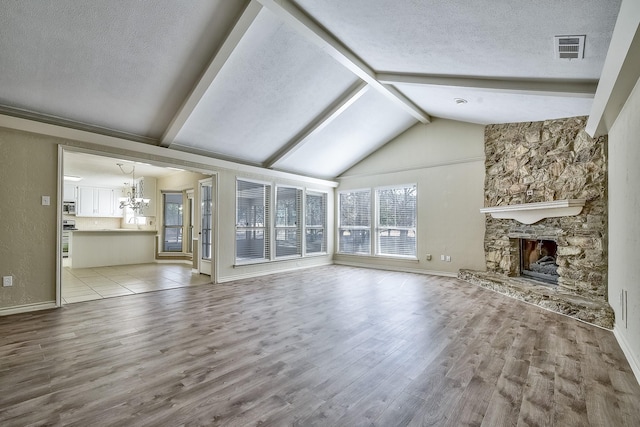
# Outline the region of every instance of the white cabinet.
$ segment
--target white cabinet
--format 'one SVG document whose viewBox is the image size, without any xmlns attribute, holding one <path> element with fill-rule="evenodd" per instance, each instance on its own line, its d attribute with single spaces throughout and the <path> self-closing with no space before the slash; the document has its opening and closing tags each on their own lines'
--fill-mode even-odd
<svg viewBox="0 0 640 427">
<path fill-rule="evenodd" d="M 115 190 L 110 188 L 88 187 L 78 187 L 78 195 L 76 210 L 76 216 L 95 217 L 117 217 L 122 215 L 120 210 L 116 209 L 117 199 Z"/>
<path fill-rule="evenodd" d="M 73 184 L 71 184 L 65 183 L 63 187 L 63 201 L 66 202 L 76 202 L 76 194 L 77 186 Z"/>
</svg>

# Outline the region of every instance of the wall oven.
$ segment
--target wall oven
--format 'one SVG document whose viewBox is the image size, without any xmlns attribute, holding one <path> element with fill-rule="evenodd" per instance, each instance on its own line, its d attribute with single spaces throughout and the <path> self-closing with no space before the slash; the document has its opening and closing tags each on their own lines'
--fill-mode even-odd
<svg viewBox="0 0 640 427">
<path fill-rule="evenodd" d="M 63 258 L 68 258 L 70 255 L 70 235 L 71 231 L 76 230 L 75 224 L 75 220 L 63 220 L 62 237 L 62 254 Z"/>
</svg>

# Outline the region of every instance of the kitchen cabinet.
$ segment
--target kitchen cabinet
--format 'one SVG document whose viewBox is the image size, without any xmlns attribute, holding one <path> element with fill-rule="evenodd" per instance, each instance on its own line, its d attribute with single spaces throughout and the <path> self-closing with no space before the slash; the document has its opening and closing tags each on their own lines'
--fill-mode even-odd
<svg viewBox="0 0 640 427">
<path fill-rule="evenodd" d="M 75 184 L 71 184 L 65 183 L 63 187 L 63 201 L 66 202 L 76 202 L 77 195 L 76 197 L 77 186 Z"/>
<path fill-rule="evenodd" d="M 83 217 L 120 217 L 122 214 L 120 209 L 116 209 L 117 202 L 116 193 L 118 192 L 111 188 L 87 187 L 82 187 L 78 186 L 76 216 Z"/>
</svg>

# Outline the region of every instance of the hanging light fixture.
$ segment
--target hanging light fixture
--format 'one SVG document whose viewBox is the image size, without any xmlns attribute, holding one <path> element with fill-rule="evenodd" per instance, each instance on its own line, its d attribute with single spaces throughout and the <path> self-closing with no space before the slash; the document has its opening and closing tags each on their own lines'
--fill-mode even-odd
<svg viewBox="0 0 640 427">
<path fill-rule="evenodd" d="M 130 191 L 127 191 L 127 197 L 120 199 L 120 209 L 123 209 L 127 207 L 133 210 L 134 212 L 139 213 L 145 208 L 149 206 L 150 199 L 142 197 L 144 193 L 141 191 L 139 195 L 136 187 L 135 174 L 135 165 L 132 165 L 132 172 L 126 172 L 123 167 L 123 163 L 116 163 L 119 167 L 123 174 L 127 174 L 131 173 L 132 177 L 131 183 L 124 183 L 129 187 Z"/>
</svg>

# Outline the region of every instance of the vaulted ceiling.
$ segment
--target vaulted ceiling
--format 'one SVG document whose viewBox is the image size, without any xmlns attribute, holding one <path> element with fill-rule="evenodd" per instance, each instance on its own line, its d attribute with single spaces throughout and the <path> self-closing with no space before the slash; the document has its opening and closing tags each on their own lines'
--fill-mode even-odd
<svg viewBox="0 0 640 427">
<path fill-rule="evenodd" d="M 99 2 L 80 0 L 5 0 L 0 3 L 0 112 L 224 159 L 323 178 L 334 178 L 417 122 L 428 123 L 436 117 L 482 124 L 531 121 L 589 114 L 621 0 L 475 0 L 323 0 L 188 0 L 119 0 Z M 554 36 L 585 35 L 582 59 L 557 59 L 554 52 Z"/>
</svg>

